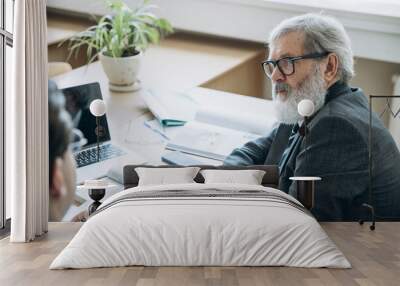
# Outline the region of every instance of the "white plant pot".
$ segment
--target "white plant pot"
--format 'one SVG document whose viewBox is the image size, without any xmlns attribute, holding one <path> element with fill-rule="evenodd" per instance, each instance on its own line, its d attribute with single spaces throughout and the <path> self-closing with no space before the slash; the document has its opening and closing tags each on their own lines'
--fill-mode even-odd
<svg viewBox="0 0 400 286">
<path fill-rule="evenodd" d="M 128 92 L 135 91 L 140 89 L 140 82 L 137 77 L 140 66 L 142 55 L 142 51 L 138 54 L 133 56 L 116 58 L 104 55 L 100 52 L 99 56 L 103 69 L 107 76 L 109 80 L 109 86 L 110 90 L 120 92 Z"/>
</svg>

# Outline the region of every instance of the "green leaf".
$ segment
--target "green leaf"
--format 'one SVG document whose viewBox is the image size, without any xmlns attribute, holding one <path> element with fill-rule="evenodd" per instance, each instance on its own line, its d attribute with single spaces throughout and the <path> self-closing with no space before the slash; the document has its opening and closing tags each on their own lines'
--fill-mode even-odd
<svg viewBox="0 0 400 286">
<path fill-rule="evenodd" d="M 174 31 L 172 25 L 165 19 L 163 18 L 161 18 L 157 20 L 155 24 L 162 32 L 167 34 L 175 32 Z"/>
<path fill-rule="evenodd" d="M 150 0 L 145 0 L 138 6 L 132 9 L 125 4 L 122 0 L 115 0 L 111 1 L 107 1 L 107 6 L 111 9 L 112 13 L 104 16 L 97 20 L 97 25 L 89 27 L 87 30 L 76 34 L 70 38 L 68 48 L 70 51 L 69 57 L 74 53 L 77 55 L 82 47 L 86 47 L 86 54 L 88 58 L 88 63 L 92 62 L 95 58 L 92 53 L 101 52 L 108 56 L 117 57 L 132 55 L 139 51 L 145 50 L 150 43 L 158 43 L 161 37 L 173 32 L 173 26 L 165 19 L 159 18 L 151 11 L 158 8 L 156 5 L 149 4 Z M 65 43 L 64 40 L 59 46 Z"/>
<path fill-rule="evenodd" d="M 160 38 L 160 35 L 157 29 L 150 27 L 149 28 L 145 30 L 145 32 L 147 35 L 150 44 L 151 43 L 158 43 Z"/>
</svg>

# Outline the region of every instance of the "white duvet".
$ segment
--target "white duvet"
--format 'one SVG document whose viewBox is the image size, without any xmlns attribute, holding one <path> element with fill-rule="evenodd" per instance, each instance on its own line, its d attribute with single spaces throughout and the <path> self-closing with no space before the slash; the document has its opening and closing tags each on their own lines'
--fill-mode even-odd
<svg viewBox="0 0 400 286">
<path fill-rule="evenodd" d="M 351 268 L 350 264 L 342 253 L 330 239 L 315 219 L 308 213 L 295 206 L 301 204 L 286 194 L 276 189 L 251 185 L 213 184 L 180 184 L 145 187 L 136 187 L 119 193 L 106 200 L 99 209 L 103 209 L 89 219 L 67 246 L 50 265 L 50 269 L 108 267 L 134 265 L 157 266 L 204 266 L 208 265 L 221 266 L 281 266 Z M 264 191 L 273 196 L 283 200 L 239 197 L 200 197 L 146 198 L 115 202 L 123 196 L 136 195 L 140 192 L 153 191 L 183 190 L 202 191 L 206 188 L 221 191 Z M 283 203 L 285 200 L 293 204 Z"/>
</svg>

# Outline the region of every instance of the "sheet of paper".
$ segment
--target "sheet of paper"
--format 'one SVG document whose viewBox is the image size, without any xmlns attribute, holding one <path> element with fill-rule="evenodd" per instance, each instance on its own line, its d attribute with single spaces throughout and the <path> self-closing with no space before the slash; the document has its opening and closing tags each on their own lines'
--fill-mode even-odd
<svg viewBox="0 0 400 286">
<path fill-rule="evenodd" d="M 153 119 L 144 122 L 144 126 L 148 128 L 152 131 L 157 134 L 166 141 L 168 141 L 177 134 L 182 127 L 178 126 L 167 126 L 169 127 L 163 126 L 157 119 Z"/>
<path fill-rule="evenodd" d="M 273 129 L 277 122 L 274 110 L 274 105 L 272 101 L 263 99 L 240 95 L 197 87 L 184 92 L 189 96 L 198 104 L 197 112 L 194 120 L 188 122 L 178 130 L 177 135 L 171 138 L 166 147 L 167 149 L 180 151 L 222 161 L 236 148 L 239 148 L 249 141 L 265 135 Z"/>
<path fill-rule="evenodd" d="M 167 149 L 175 150 L 197 155 L 222 161 L 236 148 L 241 146 L 247 142 L 255 139 L 259 137 L 259 135 L 244 132 L 204 123 L 196 121 L 192 121 L 185 124 L 185 126 L 181 127 L 177 134 L 166 146 Z"/>
<path fill-rule="evenodd" d="M 245 132 L 248 133 L 252 133 L 262 135 L 271 130 L 276 122 L 275 118 L 271 117 L 268 117 L 263 114 L 251 113 L 246 111 L 234 110 L 227 110 L 222 107 L 210 107 L 202 106 L 197 112 L 195 117 L 195 121 L 206 123 Z"/>
<path fill-rule="evenodd" d="M 128 131 L 125 138 L 124 142 L 128 144 L 141 145 L 152 145 L 163 144 L 167 140 L 158 133 L 154 132 L 154 130 L 145 125 L 144 121 L 140 119 L 131 120 Z M 158 120 L 154 119 L 157 123 L 159 126 Z"/>
<path fill-rule="evenodd" d="M 211 124 L 255 134 L 266 135 L 277 123 L 274 104 L 271 100 L 242 95 L 199 87 L 196 87 L 185 91 L 185 94 L 198 103 L 197 113 L 194 120 Z"/>
</svg>

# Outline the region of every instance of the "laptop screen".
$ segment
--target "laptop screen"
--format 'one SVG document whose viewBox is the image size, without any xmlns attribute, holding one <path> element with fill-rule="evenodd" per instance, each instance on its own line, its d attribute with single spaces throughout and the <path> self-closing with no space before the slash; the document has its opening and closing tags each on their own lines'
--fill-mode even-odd
<svg viewBox="0 0 400 286">
<path fill-rule="evenodd" d="M 91 102 L 96 99 L 102 99 L 101 89 L 99 85 L 96 81 L 95 83 L 86 84 L 62 89 L 65 99 L 65 107 L 71 116 L 74 128 L 79 129 L 87 140 L 87 142 L 84 147 L 97 143 L 97 137 L 95 132 L 96 126 L 96 117 L 90 113 L 89 107 Z M 100 142 L 110 141 L 110 135 L 106 117 L 105 115 L 100 118 L 100 124 L 103 128 L 104 131 L 102 135 L 99 139 Z"/>
</svg>

